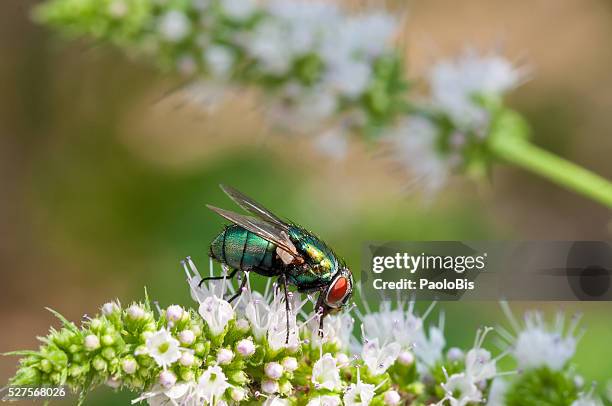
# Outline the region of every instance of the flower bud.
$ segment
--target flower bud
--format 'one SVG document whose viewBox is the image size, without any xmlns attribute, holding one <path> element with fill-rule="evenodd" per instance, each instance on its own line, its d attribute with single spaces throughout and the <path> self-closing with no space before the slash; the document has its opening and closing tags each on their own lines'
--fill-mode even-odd
<svg viewBox="0 0 612 406">
<path fill-rule="evenodd" d="M 246 332 L 249 330 L 250 326 L 249 322 L 245 319 L 238 319 L 236 322 L 236 328 L 241 332 Z"/>
<path fill-rule="evenodd" d="M 136 372 L 138 365 L 135 360 L 131 358 L 128 358 L 123 360 L 121 366 L 122 366 L 122 370 L 127 374 L 133 374 Z"/>
<path fill-rule="evenodd" d="M 234 354 L 231 350 L 224 348 L 223 348 L 218 351 L 217 356 L 217 362 L 221 365 L 225 365 L 230 364 L 234 356 Z"/>
<path fill-rule="evenodd" d="M 246 393 L 243 389 L 235 387 L 231 389 L 230 395 L 232 399 L 236 402 L 241 402 L 246 397 Z"/>
<path fill-rule="evenodd" d="M 178 338 L 181 343 L 185 345 L 191 345 L 195 340 L 195 335 L 193 331 L 189 329 L 181 331 L 178 335 Z"/>
<path fill-rule="evenodd" d="M 111 377 L 106 381 L 106 385 L 114 389 L 116 389 L 120 387 L 121 386 L 121 382 L 120 380 L 113 377 Z"/>
<path fill-rule="evenodd" d="M 298 363 L 295 357 L 285 357 L 282 362 L 282 364 L 283 368 L 289 372 L 291 372 L 295 371 L 298 367 Z"/>
<path fill-rule="evenodd" d="M 449 349 L 447 353 L 447 357 L 449 361 L 454 362 L 462 360 L 464 358 L 464 354 L 462 350 L 456 347 L 453 347 Z"/>
<path fill-rule="evenodd" d="M 248 339 L 241 339 L 237 344 L 237 348 L 236 346 L 237 351 L 241 356 L 246 357 L 253 355 L 255 352 L 255 346 L 252 340 Z"/>
<path fill-rule="evenodd" d="M 51 362 L 47 359 L 42 359 L 40 362 L 40 366 L 42 371 L 46 373 L 50 373 L 52 371 L 53 367 Z"/>
<path fill-rule="evenodd" d="M 247 375 L 244 371 L 238 371 L 234 373 L 230 376 L 231 381 L 232 381 L 238 384 L 242 385 L 246 384 L 249 380 L 248 376 Z"/>
<path fill-rule="evenodd" d="M 277 381 L 273 380 L 263 380 L 261 384 L 261 388 L 264 393 L 272 394 L 278 392 L 279 390 L 279 385 Z"/>
<path fill-rule="evenodd" d="M 101 329 L 103 325 L 103 321 L 98 318 L 95 318 L 91 320 L 89 324 L 91 329 L 96 331 Z"/>
<path fill-rule="evenodd" d="M 146 346 L 144 345 L 140 345 L 142 346 L 138 346 L 134 351 L 134 355 L 139 356 L 148 354 L 148 350 Z"/>
<path fill-rule="evenodd" d="M 115 358 L 116 357 L 116 353 L 114 349 L 111 347 L 105 347 L 102 351 L 101 353 L 102 357 L 109 361 Z"/>
<path fill-rule="evenodd" d="M 181 373 L 181 379 L 188 382 L 194 380 L 194 376 L 195 376 L 193 371 L 188 369 L 189 370 L 183 370 Z"/>
<path fill-rule="evenodd" d="M 407 366 L 408 366 L 412 365 L 414 361 L 414 355 L 409 351 L 404 351 L 399 354 L 397 361 L 402 365 Z"/>
<path fill-rule="evenodd" d="M 145 317 L 145 310 L 140 306 L 136 304 L 134 304 L 127 309 L 127 316 L 133 320 L 137 320 L 141 319 Z"/>
<path fill-rule="evenodd" d="M 92 364 L 93 368 L 98 371 L 102 371 L 106 369 L 107 368 L 107 364 L 105 360 L 102 357 L 98 356 L 97 356 L 93 359 Z"/>
<path fill-rule="evenodd" d="M 293 388 L 293 387 L 290 381 L 286 379 L 282 380 L 281 380 L 279 384 L 279 392 L 283 394 L 289 394 L 292 392 Z"/>
<path fill-rule="evenodd" d="M 77 344 L 73 344 L 69 346 L 68 351 L 72 354 L 78 353 L 80 349 L 80 345 L 79 347 Z"/>
<path fill-rule="evenodd" d="M 98 337 L 96 335 L 90 334 L 85 337 L 84 342 L 84 346 L 87 350 L 92 351 L 97 350 L 100 346 L 100 341 Z"/>
<path fill-rule="evenodd" d="M 201 327 L 199 325 L 195 324 L 190 327 L 191 332 L 192 330 L 193 332 L 196 337 L 200 335 L 202 331 Z"/>
<path fill-rule="evenodd" d="M 180 357 L 179 362 L 182 366 L 188 367 L 194 364 L 195 359 L 194 355 L 189 352 L 183 352 Z"/>
<path fill-rule="evenodd" d="M 103 315 L 108 316 L 114 312 L 119 310 L 119 306 L 114 302 L 108 302 L 103 305 L 101 309 Z"/>
<path fill-rule="evenodd" d="M 182 317 L 184 313 L 184 311 L 181 306 L 175 305 L 170 305 L 166 310 L 166 319 L 170 322 L 174 322 L 179 321 Z"/>
<path fill-rule="evenodd" d="M 163 387 L 168 388 L 172 387 L 176 382 L 177 381 L 177 377 L 176 376 L 173 372 L 167 370 L 162 372 L 161 372 L 159 376 L 159 382 Z"/>
<path fill-rule="evenodd" d="M 264 369 L 266 376 L 274 380 L 279 380 L 283 373 L 283 368 L 279 363 L 275 362 L 270 362 L 265 365 Z"/>
<path fill-rule="evenodd" d="M 384 395 L 384 401 L 385 405 L 393 406 L 398 405 L 400 404 L 401 400 L 401 398 L 398 392 L 394 390 L 388 390 Z"/>
<path fill-rule="evenodd" d="M 113 345 L 114 341 L 114 339 L 112 335 L 106 334 L 101 337 L 101 341 L 102 345 L 106 346 L 110 346 Z"/>
<path fill-rule="evenodd" d="M 202 355 L 206 350 L 206 345 L 201 342 L 195 343 L 194 350 L 197 355 Z"/>
</svg>

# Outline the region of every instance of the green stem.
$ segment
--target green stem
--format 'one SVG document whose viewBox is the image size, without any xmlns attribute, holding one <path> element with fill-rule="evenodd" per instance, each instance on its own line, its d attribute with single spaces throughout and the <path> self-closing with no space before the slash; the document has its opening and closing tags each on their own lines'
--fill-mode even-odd
<svg viewBox="0 0 612 406">
<path fill-rule="evenodd" d="M 556 183 L 602 204 L 612 209 L 612 182 L 579 166 L 540 148 L 523 139 L 516 137 L 496 137 L 490 144 L 491 151 L 499 158 L 533 172 Z"/>
</svg>

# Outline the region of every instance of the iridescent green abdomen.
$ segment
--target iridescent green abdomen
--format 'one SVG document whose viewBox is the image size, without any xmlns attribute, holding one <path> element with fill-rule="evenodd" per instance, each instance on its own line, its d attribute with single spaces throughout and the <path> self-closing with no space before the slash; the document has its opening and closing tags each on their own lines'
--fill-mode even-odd
<svg viewBox="0 0 612 406">
<path fill-rule="evenodd" d="M 249 271 L 253 270 L 258 273 L 266 275 L 276 275 L 278 272 L 274 265 L 276 245 L 237 225 L 232 225 L 225 228 L 213 241 L 210 246 L 210 255 L 215 259 L 225 264 L 234 269 Z"/>
</svg>

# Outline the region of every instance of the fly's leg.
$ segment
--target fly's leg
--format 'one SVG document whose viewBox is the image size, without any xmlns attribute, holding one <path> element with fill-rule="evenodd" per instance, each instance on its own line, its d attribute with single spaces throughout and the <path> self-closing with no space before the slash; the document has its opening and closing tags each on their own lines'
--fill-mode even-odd
<svg viewBox="0 0 612 406">
<path fill-rule="evenodd" d="M 285 344 L 288 344 L 289 340 L 289 334 L 290 326 L 289 315 L 290 309 L 289 296 L 287 288 L 287 279 L 285 274 L 283 274 L 280 278 L 283 286 L 284 292 L 285 303 L 286 315 L 286 330 L 287 328 L 286 336 L 286 340 Z"/>
<path fill-rule="evenodd" d="M 243 279 L 238 290 L 228 301 L 230 303 L 234 300 L 238 298 L 244 291 L 246 285 L 248 281 L 248 274 L 245 272 Z M 235 271 L 231 273 L 233 277 L 233 274 L 237 271 Z"/>
<path fill-rule="evenodd" d="M 319 337 L 323 338 L 323 333 L 324 319 L 326 315 L 326 313 L 323 300 L 323 292 L 321 291 L 315 305 L 315 310 L 319 316 L 319 328 L 318 333 Z"/>
<path fill-rule="evenodd" d="M 231 273 L 227 275 L 218 276 L 214 276 L 203 278 L 202 278 L 198 284 L 198 287 L 201 287 L 202 283 L 206 281 L 215 280 L 221 280 L 225 278 L 230 279 L 231 279 L 235 276 L 238 271 L 238 269 L 233 269 Z"/>
</svg>

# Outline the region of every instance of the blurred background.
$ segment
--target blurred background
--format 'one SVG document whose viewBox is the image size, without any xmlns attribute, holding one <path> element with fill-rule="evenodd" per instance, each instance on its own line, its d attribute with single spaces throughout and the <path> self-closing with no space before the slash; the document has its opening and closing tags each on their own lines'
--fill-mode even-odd
<svg viewBox="0 0 612 406">
<path fill-rule="evenodd" d="M 190 254 L 201 268 L 206 268 L 208 244 L 221 228 L 224 221 L 205 208 L 206 203 L 233 208 L 217 186 L 222 181 L 256 198 L 274 211 L 313 230 L 343 255 L 354 269 L 360 269 L 360 247 L 365 240 L 463 240 L 612 239 L 611 211 L 515 168 L 497 167 L 489 184 L 479 185 L 459 179 L 433 202 L 424 202 L 418 186 L 406 187 L 410 182 L 367 147 L 355 141 L 346 160 L 333 160 L 316 152 L 310 141 L 276 134 L 262 122 L 261 109 L 249 94 L 229 95 L 228 102 L 210 114 L 189 104 L 174 91 L 181 80 L 156 73 L 146 62 L 136 61 L 112 49 L 85 42 L 68 42 L 29 21 L 29 11 L 35 1 L 3 0 L 0 23 L 0 352 L 37 347 L 36 335 L 44 335 L 55 320 L 43 307 L 49 306 L 75 321 L 114 297 L 126 303 L 143 297 L 143 287 L 164 306 L 174 303 L 190 305 L 190 298 L 178 260 Z M 411 77 L 417 78 L 438 58 L 456 54 L 469 45 L 482 49 L 501 49 L 506 56 L 531 68 L 533 79 L 514 92 L 509 103 L 529 119 L 536 143 L 612 179 L 610 112 L 612 108 L 612 3 L 608 0 L 538 0 L 519 2 L 480 0 L 414 0 L 392 5 L 408 12 L 404 43 Z M 575 359 L 586 382 L 597 380 L 602 391 L 612 374 L 612 303 L 514 303 L 517 313 L 529 307 L 583 312 L 586 331 Z M 471 346 L 478 325 L 506 324 L 497 303 L 448 303 L 438 306 L 447 312 L 447 338 L 452 345 Z M 115 395 L 104 389 L 90 398 L 91 404 L 126 403 L 130 394 Z M 15 357 L 1 357 L 0 382 L 6 382 L 15 370 Z"/>
</svg>

